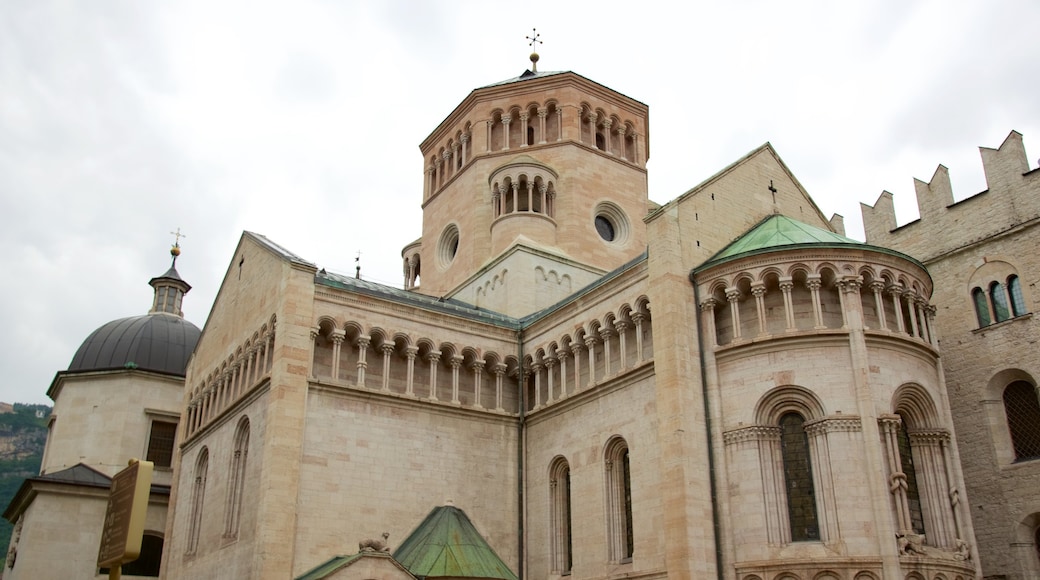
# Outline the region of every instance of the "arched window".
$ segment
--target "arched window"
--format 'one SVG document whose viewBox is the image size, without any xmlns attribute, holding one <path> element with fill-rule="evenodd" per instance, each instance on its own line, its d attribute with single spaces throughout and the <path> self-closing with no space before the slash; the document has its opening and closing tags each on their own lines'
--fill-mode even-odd
<svg viewBox="0 0 1040 580">
<path fill-rule="evenodd" d="M 608 442 L 605 455 L 605 464 L 607 477 L 608 541 L 610 561 L 622 563 L 630 561 L 634 551 L 631 475 L 628 445 L 623 438 L 617 437 Z"/>
<path fill-rule="evenodd" d="M 898 449 L 901 470 L 905 477 L 907 504 L 912 530 L 918 534 L 925 534 L 925 530 L 921 499 L 918 484 L 916 471 L 914 466 L 912 450 L 910 439 L 906 429 L 907 422 L 905 417 L 900 415 L 901 422 L 896 433 L 896 441 Z"/>
<path fill-rule="evenodd" d="M 989 287 L 989 292 L 992 303 L 995 322 L 1001 322 L 1009 318 L 1009 314 L 1006 294 L 1002 285 L 998 282 L 992 282 Z"/>
<path fill-rule="evenodd" d="M 1003 398 L 1008 426 L 1015 454 L 1016 461 L 1040 458 L 1040 405 L 1035 386 L 1025 381 L 1015 381 L 1006 387 L 1003 394 Z"/>
<path fill-rule="evenodd" d="M 601 150 L 605 150 L 606 145 L 606 141 L 604 135 L 601 131 L 597 131 L 595 135 L 595 144 L 597 149 Z"/>
<path fill-rule="evenodd" d="M 247 417 L 243 417 L 239 422 L 235 435 L 234 446 L 230 468 L 230 473 L 226 506 L 224 536 L 226 538 L 236 538 L 239 532 L 241 505 L 245 480 L 245 471 L 247 463 L 250 424 Z"/>
<path fill-rule="evenodd" d="M 780 418 L 781 438 L 784 477 L 787 494 L 788 515 L 792 541 L 814 541 L 820 538 L 808 438 L 804 428 L 805 420 L 799 413 L 791 412 L 785 414 Z"/>
<path fill-rule="evenodd" d="M 989 311 L 989 307 L 986 294 L 981 288 L 976 287 L 972 292 L 973 301 L 977 317 L 977 321 L 980 328 L 990 325 L 991 321 Z"/>
<path fill-rule="evenodd" d="M 565 575 L 571 571 L 573 559 L 572 552 L 571 503 L 570 471 L 568 462 L 562 457 L 556 460 L 550 469 L 551 518 L 552 572 Z"/>
<path fill-rule="evenodd" d="M 192 489 L 192 498 L 187 553 L 192 555 L 197 551 L 201 529 L 206 482 L 208 469 L 208 449 L 204 446 L 199 453 L 194 472 L 194 477 Z"/>
<path fill-rule="evenodd" d="M 1011 275 L 1007 280 L 1007 287 L 1011 302 L 1012 312 L 1015 317 L 1021 316 L 1028 313 L 1019 279 L 1017 275 Z"/>
</svg>

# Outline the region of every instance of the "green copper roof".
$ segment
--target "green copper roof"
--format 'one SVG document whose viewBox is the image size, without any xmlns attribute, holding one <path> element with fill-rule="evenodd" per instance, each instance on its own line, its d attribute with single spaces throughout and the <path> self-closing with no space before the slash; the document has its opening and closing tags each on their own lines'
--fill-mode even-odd
<svg viewBox="0 0 1040 580">
<path fill-rule="evenodd" d="M 459 577 L 513 580 L 518 579 L 476 529 L 462 510 L 452 506 L 440 506 L 431 511 L 425 519 L 394 552 L 393 557 L 416 577 Z"/>
<path fill-rule="evenodd" d="M 770 216 L 718 253 L 705 263 L 698 270 L 745 255 L 767 252 L 782 248 L 789 249 L 794 246 L 855 246 L 876 249 L 863 243 L 829 231 L 809 225 L 779 214 Z"/>
<path fill-rule="evenodd" d="M 361 553 L 345 556 L 336 556 L 312 569 L 302 575 L 297 577 L 296 580 L 320 580 L 339 570 L 349 564 L 361 557 Z"/>
</svg>

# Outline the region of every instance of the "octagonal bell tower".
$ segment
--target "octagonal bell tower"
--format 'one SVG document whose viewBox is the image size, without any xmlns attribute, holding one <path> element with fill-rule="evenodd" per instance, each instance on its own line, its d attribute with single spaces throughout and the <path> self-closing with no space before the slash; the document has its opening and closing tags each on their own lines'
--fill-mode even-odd
<svg viewBox="0 0 1040 580">
<path fill-rule="evenodd" d="M 513 316 L 523 316 L 552 304 L 642 253 L 647 243 L 642 219 L 647 212 L 648 106 L 572 72 L 538 72 L 534 66 L 520 76 L 473 90 L 419 146 L 425 159 L 422 237 L 403 249 L 406 290 L 455 299 Z"/>
</svg>

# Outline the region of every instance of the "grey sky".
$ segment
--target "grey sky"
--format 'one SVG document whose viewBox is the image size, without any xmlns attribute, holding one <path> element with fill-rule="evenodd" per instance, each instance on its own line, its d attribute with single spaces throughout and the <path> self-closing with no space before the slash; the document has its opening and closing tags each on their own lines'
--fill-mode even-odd
<svg viewBox="0 0 1040 580">
<path fill-rule="evenodd" d="M 850 236 L 862 239 L 858 203 L 873 203 L 884 188 L 895 193 L 900 224 L 916 217 L 912 178 L 929 179 L 939 162 L 950 167 L 956 197 L 966 197 L 986 188 L 976 146 L 997 147 L 1012 129 L 1024 133 L 1033 168 L 1040 149 L 1039 78 L 1036 74 L 1040 4 L 1034 1 L 948 2 L 748 2 L 676 3 L 428 1 L 366 2 L 78 2 L 0 0 L 0 241 L 1 401 L 46 402 L 45 389 L 90 332 L 108 320 L 146 313 L 152 297 L 146 281 L 168 268 L 172 229 L 186 232 L 177 269 L 193 287 L 185 302 L 185 316 L 202 327 L 241 230 L 259 232 L 330 271 L 351 272 L 359 250 L 365 278 L 401 285 L 400 249 L 420 235 L 423 166 L 418 144 L 474 88 L 515 76 L 529 66 L 524 38 L 536 25 L 542 36 L 540 70 L 573 70 L 650 105 L 650 198 L 661 203 L 672 199 L 763 142 L 770 140 L 825 213 L 842 213 Z"/>
</svg>

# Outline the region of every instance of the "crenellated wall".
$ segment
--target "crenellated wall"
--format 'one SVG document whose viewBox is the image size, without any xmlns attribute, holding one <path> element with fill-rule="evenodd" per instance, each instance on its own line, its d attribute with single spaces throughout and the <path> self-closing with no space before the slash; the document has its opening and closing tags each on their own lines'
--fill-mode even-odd
<svg viewBox="0 0 1040 580">
<path fill-rule="evenodd" d="M 915 257 L 926 263 L 945 254 L 1040 218 L 1040 197 L 1027 194 L 1040 185 L 1040 171 L 1030 169 L 1021 134 L 1013 130 L 998 149 L 980 147 L 988 189 L 955 203 L 948 168 L 940 164 L 928 183 L 914 179 L 920 219 L 897 227 L 892 193 L 884 190 L 873 206 L 861 204 L 866 241 L 870 244 L 895 249 Z"/>
</svg>

